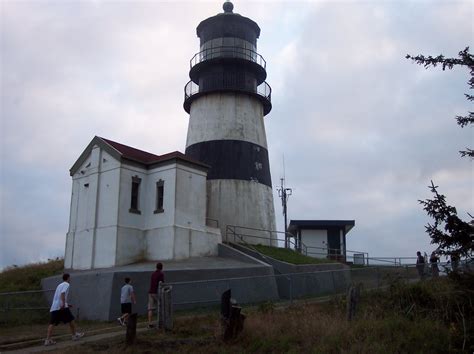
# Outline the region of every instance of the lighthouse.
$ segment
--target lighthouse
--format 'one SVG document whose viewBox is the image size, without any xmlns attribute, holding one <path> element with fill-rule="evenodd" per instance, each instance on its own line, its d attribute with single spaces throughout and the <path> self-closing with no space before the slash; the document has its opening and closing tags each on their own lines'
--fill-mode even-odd
<svg viewBox="0 0 474 354">
<path fill-rule="evenodd" d="M 260 27 L 252 20 L 233 12 L 233 4 L 226 1 L 223 5 L 224 12 L 204 20 L 197 26 L 197 35 L 200 40 L 200 49 L 190 60 L 189 82 L 185 86 L 184 110 L 189 114 L 189 121 L 185 154 L 191 158 L 210 166 L 207 177 L 207 218 L 217 221 L 224 241 L 228 238 L 227 226 L 231 225 L 261 230 L 275 231 L 275 217 L 267 141 L 265 131 L 264 118 L 272 110 L 271 95 L 271 87 L 265 81 L 267 76 L 265 59 L 257 52 L 257 40 L 260 34 Z M 273 241 L 254 237 L 245 237 L 245 242 L 267 244 Z M 251 231 L 254 235 L 276 237 L 274 233 Z"/>
</svg>

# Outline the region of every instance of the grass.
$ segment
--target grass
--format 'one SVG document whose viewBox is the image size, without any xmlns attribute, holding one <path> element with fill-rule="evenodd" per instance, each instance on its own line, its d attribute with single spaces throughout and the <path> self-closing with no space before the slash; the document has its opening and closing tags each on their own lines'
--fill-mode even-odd
<svg viewBox="0 0 474 354">
<path fill-rule="evenodd" d="M 146 331 L 138 333 L 136 345 L 126 347 L 124 335 L 67 348 L 68 354 L 81 353 L 150 353 L 158 349 L 164 353 L 352 353 L 471 353 L 474 349 L 473 293 L 474 277 L 454 280 L 447 277 L 411 284 L 399 280 L 398 274 L 386 274 L 380 271 L 381 281 L 389 283 L 388 291 L 376 290 L 363 293 L 354 320 L 349 323 L 346 319 L 346 296 L 335 297 L 328 303 L 300 302 L 289 307 L 280 307 L 273 303 L 267 302 L 251 308 L 244 308 L 246 318 L 243 332 L 234 340 L 224 343 L 220 338 L 220 323 L 219 308 L 199 312 L 175 313 L 173 330 L 169 332 Z M 43 319 L 41 324 L 18 325 L 9 322 L 7 326 L 1 328 L 0 345 L 22 340 L 37 340 L 44 337 L 47 319 Z M 2 273 L 2 282 L 13 275 L 29 278 L 28 286 L 39 286 L 39 279 L 44 276 L 61 273 L 62 265 L 60 260 L 41 264 L 31 265 L 22 269 L 14 268 Z M 98 329 L 109 331 L 108 327 L 116 327 L 116 323 L 78 321 L 78 327 L 89 333 Z M 58 326 L 55 330 L 55 335 L 68 334 L 68 326 Z M 25 287 L 24 280 L 10 282 Z M 41 276 L 28 275 L 40 269 Z M 256 246 L 267 251 L 272 247 Z M 353 270 L 355 282 L 357 270 Z M 63 349 L 55 351 L 60 353 Z"/>
<path fill-rule="evenodd" d="M 28 265 L 19 267 L 15 266 L 9 267 L 3 270 L 0 274 L 0 292 L 26 291 L 29 290 L 41 290 L 41 279 L 47 277 L 60 274 L 64 271 L 64 260 L 59 258 L 54 260 L 50 260 L 46 262 L 30 264 Z"/>
<path fill-rule="evenodd" d="M 49 316 L 49 304 L 43 293 L 36 292 L 17 295 L 4 295 L 0 296 L 0 325 L 2 328 L 14 325 L 41 323 L 47 323 Z M 16 292 L 37 290 L 41 290 L 41 279 L 47 277 L 63 273 L 64 263 L 63 259 L 55 259 L 47 262 L 31 264 L 19 267 L 15 266 L 9 267 L 3 270 L 0 274 L 0 293 Z M 32 310 L 22 310 L 22 308 L 27 308 Z"/>
<path fill-rule="evenodd" d="M 220 338 L 220 324 L 219 309 L 215 308 L 206 312 L 175 313 L 173 330 L 169 332 L 146 331 L 138 333 L 136 345 L 126 347 L 123 336 L 87 343 L 67 349 L 68 354 L 81 353 L 151 353 L 157 350 L 164 353 L 352 353 L 434 353 L 472 353 L 474 349 L 474 295 L 474 274 L 456 275 L 415 283 L 407 283 L 392 271 L 386 274 L 385 269 L 373 269 L 380 274 L 380 280 L 389 287 L 385 290 L 374 290 L 362 294 L 354 321 L 346 321 L 346 296 L 339 296 L 326 303 L 303 302 L 282 308 L 268 301 L 256 307 L 244 308 L 246 318 L 243 332 L 234 340 L 224 343 Z M 43 277 L 62 272 L 62 260 L 9 269 L 0 274 L 3 289 L 16 290 L 20 287 L 30 290 L 40 286 L 39 280 Z M 0 345 L 21 340 L 37 340 L 44 337 L 47 319 L 43 319 L 41 324 L 18 325 L 11 322 L 1 328 Z M 114 327 L 116 323 L 79 321 L 79 329 L 89 331 Z M 55 335 L 68 334 L 68 326 L 58 326 L 55 330 Z M 356 276 L 357 270 L 353 270 L 353 281 L 358 281 Z M 256 246 L 267 250 L 272 247 Z"/>
<path fill-rule="evenodd" d="M 345 297 L 337 298 L 330 302 L 321 304 L 309 303 L 291 306 L 280 310 L 273 306 L 268 305 L 245 310 L 246 318 L 243 332 L 236 339 L 229 342 L 221 342 L 218 313 L 175 319 L 174 329 L 169 332 L 143 332 L 138 334 L 136 345 L 127 347 L 121 337 L 83 345 L 68 350 L 69 354 L 98 352 L 105 353 L 150 353 L 159 348 L 159 352 L 166 353 L 347 353 L 385 353 L 462 353 L 463 333 L 460 323 L 452 318 L 446 318 L 440 313 L 446 310 L 445 304 L 446 294 L 456 290 L 447 278 L 415 285 L 397 284 L 390 291 L 366 293 L 362 296 L 355 319 L 349 323 L 346 319 L 345 304 Z M 407 315 L 404 306 L 397 306 L 392 302 L 401 299 L 410 299 L 411 305 L 415 304 L 415 310 Z M 466 353 L 472 353 L 472 338 L 464 344 Z M 472 316 L 472 309 L 466 309 L 463 314 L 468 324 Z M 436 299 L 445 299 L 438 303 Z"/>
<path fill-rule="evenodd" d="M 290 249 L 274 247 L 262 245 L 252 245 L 252 248 L 265 255 L 273 258 L 278 260 L 297 265 L 311 264 L 315 264 L 334 263 L 335 261 L 327 259 L 320 259 L 306 256 L 299 253 L 295 251 Z"/>
</svg>

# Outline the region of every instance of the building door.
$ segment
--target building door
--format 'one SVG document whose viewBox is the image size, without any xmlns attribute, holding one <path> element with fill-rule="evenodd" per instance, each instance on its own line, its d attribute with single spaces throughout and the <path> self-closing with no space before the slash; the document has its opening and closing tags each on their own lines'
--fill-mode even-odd
<svg viewBox="0 0 474 354">
<path fill-rule="evenodd" d="M 332 256 L 341 254 L 340 243 L 340 230 L 338 229 L 328 229 L 328 254 L 332 259 L 331 255 Z"/>
</svg>

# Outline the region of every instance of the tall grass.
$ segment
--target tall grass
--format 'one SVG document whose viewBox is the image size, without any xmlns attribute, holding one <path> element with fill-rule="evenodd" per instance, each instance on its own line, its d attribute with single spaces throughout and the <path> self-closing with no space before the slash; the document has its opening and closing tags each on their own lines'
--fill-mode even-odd
<svg viewBox="0 0 474 354">
<path fill-rule="evenodd" d="M 118 350 L 128 353 L 148 353 L 153 347 L 164 353 L 330 353 L 370 354 L 375 353 L 389 354 L 394 353 L 473 353 L 472 328 L 468 326 L 466 338 L 460 320 L 459 308 L 463 309 L 463 314 L 466 324 L 472 326 L 472 298 L 466 297 L 466 292 L 472 291 L 468 282 L 464 284 L 445 278 L 411 285 L 395 281 L 388 291 L 371 291 L 363 294 L 354 321 L 346 321 L 345 298 L 341 296 L 328 303 L 298 304 L 281 310 L 269 303 L 263 304 L 257 308 L 244 311 L 247 316 L 242 333 L 235 339 L 229 342 L 222 342 L 219 337 L 219 317 L 217 312 L 211 316 L 198 316 L 186 319 L 177 318 L 172 332 L 153 332 L 141 333 L 135 346 L 125 348 L 123 340 L 111 343 L 101 343 L 100 352 L 114 353 Z M 86 345 L 69 353 L 95 352 L 97 347 Z"/>
<path fill-rule="evenodd" d="M 46 262 L 36 263 L 18 267 L 9 267 L 3 270 L 0 274 L 0 292 L 26 291 L 29 290 L 37 290 L 41 289 L 41 279 L 47 277 L 63 273 L 64 267 L 64 260 L 59 258 L 54 260 L 50 260 Z"/>
</svg>

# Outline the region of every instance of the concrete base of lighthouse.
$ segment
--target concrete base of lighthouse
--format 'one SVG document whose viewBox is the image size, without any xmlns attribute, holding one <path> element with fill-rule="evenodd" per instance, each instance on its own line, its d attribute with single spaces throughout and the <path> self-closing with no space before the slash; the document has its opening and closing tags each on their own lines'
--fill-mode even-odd
<svg viewBox="0 0 474 354">
<path fill-rule="evenodd" d="M 269 232 L 276 230 L 276 226 L 272 190 L 269 186 L 254 181 L 236 180 L 207 180 L 208 199 L 208 217 L 212 219 L 218 220 L 219 226 L 221 230 L 223 241 L 236 242 L 241 242 L 240 238 L 235 240 L 233 234 L 227 230 L 227 225 L 245 227 L 238 232 L 242 237 L 245 242 L 252 244 L 277 245 L 276 234 Z M 257 229 L 259 230 L 250 230 L 250 228 Z"/>
</svg>

